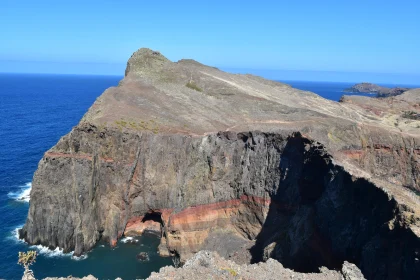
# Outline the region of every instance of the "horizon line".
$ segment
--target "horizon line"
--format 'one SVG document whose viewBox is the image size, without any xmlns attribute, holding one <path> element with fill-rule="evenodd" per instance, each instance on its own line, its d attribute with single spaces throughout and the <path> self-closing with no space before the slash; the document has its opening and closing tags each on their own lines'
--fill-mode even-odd
<svg viewBox="0 0 420 280">
<path fill-rule="evenodd" d="M 67 76 L 98 76 L 115 77 L 119 77 L 123 79 L 126 76 L 122 74 L 121 75 L 117 74 L 105 74 L 83 73 L 74 73 L 40 72 L 7 72 L 0 70 L 0 74 L 23 75 L 44 75 Z M 345 81 L 334 81 L 314 79 L 291 79 L 269 78 L 265 78 L 261 76 L 250 73 L 245 73 L 261 77 L 265 79 L 283 83 L 292 82 L 308 82 L 331 83 L 339 83 L 354 84 L 363 83 L 363 81 L 351 81 L 353 82 Z M 371 82 L 372 84 L 395 85 L 402 84 L 400 83 L 395 83 Z M 407 83 L 402 83 L 406 86 L 413 86 L 412 88 L 420 87 L 420 82 L 419 84 Z M 245 74 L 239 73 L 231 73 L 234 74 L 243 75 Z M 321 72 L 319 71 L 313 71 L 316 72 Z M 360 73 L 359 71 L 355 73 Z"/>
<path fill-rule="evenodd" d="M 254 67 L 220 66 L 208 64 L 203 64 L 205 65 L 218 68 L 219 70 L 226 71 L 222 69 L 245 71 L 249 70 L 258 71 L 268 71 L 272 72 L 276 71 L 299 72 L 307 72 L 330 73 L 344 73 L 367 74 L 380 74 L 401 75 L 412 76 L 420 78 L 420 73 L 400 72 L 389 72 L 375 71 L 353 70 L 325 70 L 301 69 L 279 68 L 272 68 L 270 67 L 266 68 L 258 67 Z M 84 62 L 78 61 L 74 62 L 68 61 L 52 61 L 44 60 L 46 61 L 32 60 L 22 60 L 4 59 L 0 59 L 0 63 L 2 62 L 17 63 L 40 63 L 63 64 L 71 64 L 104 65 L 117 65 L 121 67 L 126 66 L 128 62 Z M 175 64 L 177 62 L 171 61 Z"/>
</svg>

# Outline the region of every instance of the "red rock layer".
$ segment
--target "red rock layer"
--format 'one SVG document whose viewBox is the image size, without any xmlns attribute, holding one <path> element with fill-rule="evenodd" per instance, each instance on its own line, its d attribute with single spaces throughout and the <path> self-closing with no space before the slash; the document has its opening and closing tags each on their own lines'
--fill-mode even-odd
<svg viewBox="0 0 420 280">
<path fill-rule="evenodd" d="M 166 245 L 169 251 L 176 251 L 180 253 L 183 259 L 189 257 L 189 255 L 200 250 L 201 245 L 205 242 L 210 232 L 214 230 L 221 230 L 230 231 L 235 234 L 242 234 L 237 229 L 235 222 L 238 214 L 242 214 L 247 211 L 252 212 L 256 211 L 265 216 L 268 210 L 271 200 L 266 198 L 242 195 L 239 199 L 234 199 L 226 201 L 201 205 L 191 206 L 177 213 L 173 213 L 173 209 L 157 209 L 152 212 L 161 214 L 162 222 L 164 226 L 164 236 L 160 242 Z M 144 216 L 132 217 L 128 222 L 123 235 L 141 235 L 146 230 L 151 230 L 160 231 L 160 224 L 154 221 L 143 221 Z M 255 235 L 261 230 L 261 224 L 251 224 L 246 226 L 241 225 L 242 230 L 256 231 L 250 235 Z M 160 254 L 167 255 L 160 245 Z"/>
<path fill-rule="evenodd" d="M 148 220 L 144 221 L 144 216 L 139 216 L 141 217 L 134 217 L 129 220 L 125 229 L 124 234 L 126 236 L 136 236 L 141 235 L 146 231 L 150 231 L 158 233 L 161 233 L 161 224 L 158 222 L 152 220 Z"/>
</svg>

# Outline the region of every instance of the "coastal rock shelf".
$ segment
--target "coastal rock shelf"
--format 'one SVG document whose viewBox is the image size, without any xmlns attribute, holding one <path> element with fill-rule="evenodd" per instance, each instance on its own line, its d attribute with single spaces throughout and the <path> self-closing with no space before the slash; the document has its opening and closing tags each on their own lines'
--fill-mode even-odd
<svg viewBox="0 0 420 280">
<path fill-rule="evenodd" d="M 171 62 L 158 52 L 142 49 L 133 54 L 128 63 L 125 77 L 118 87 L 108 89 L 101 95 L 76 127 L 44 155 L 34 176 L 28 220 L 19 234 L 30 243 L 62 248 L 78 255 L 89 250 L 101 239 L 115 245 L 120 237 L 151 232 L 160 236 L 159 254 L 176 256 L 183 262 L 202 249 L 214 250 L 224 257 L 240 263 L 259 262 L 273 258 L 278 260 L 286 267 L 302 272 L 317 272 L 321 266 L 339 270 L 345 261 L 354 262 L 368 279 L 382 279 L 409 278 L 420 274 L 419 143 L 419 121 L 411 119 L 394 124 L 404 111 L 419 111 L 419 90 L 411 90 L 398 97 L 391 108 L 387 99 L 376 100 L 371 106 L 358 97 L 345 98 L 339 103 L 326 100 L 312 93 L 296 90 L 287 85 L 248 75 L 232 75 L 191 60 Z"/>
</svg>

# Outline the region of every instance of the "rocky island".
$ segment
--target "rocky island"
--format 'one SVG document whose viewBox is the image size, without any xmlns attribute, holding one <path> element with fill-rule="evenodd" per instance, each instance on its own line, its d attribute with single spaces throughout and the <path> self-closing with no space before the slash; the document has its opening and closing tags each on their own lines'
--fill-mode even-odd
<svg viewBox="0 0 420 280">
<path fill-rule="evenodd" d="M 376 97 L 381 97 L 379 98 L 387 97 L 396 96 L 401 94 L 410 89 L 408 88 L 403 88 L 399 87 L 391 88 L 385 87 L 370 83 L 362 82 L 364 83 L 359 83 L 349 88 L 344 90 L 344 92 L 361 93 L 369 93 L 376 94 Z"/>
<path fill-rule="evenodd" d="M 341 270 L 346 261 L 356 264 L 367 279 L 413 279 L 420 275 L 420 121 L 401 117 L 405 111 L 420 113 L 420 89 L 411 90 L 391 100 L 348 96 L 339 103 L 324 99 L 314 93 L 298 90 L 284 84 L 249 75 L 230 74 L 189 59 L 172 62 L 157 51 L 139 49 L 128 61 L 124 79 L 115 87 L 107 89 L 95 102 L 76 127 L 43 155 L 34 176 L 28 217 L 19 235 L 31 244 L 40 244 L 80 255 L 89 250 L 100 240 L 106 240 L 113 247 L 122 236 L 141 235 L 145 230 L 157 232 L 161 239 L 159 254 L 174 256 L 184 262 L 201 250 L 214 251 L 227 260 L 242 264 L 256 263 L 276 259 L 285 267 L 301 273 L 319 272 L 320 267 Z"/>
</svg>

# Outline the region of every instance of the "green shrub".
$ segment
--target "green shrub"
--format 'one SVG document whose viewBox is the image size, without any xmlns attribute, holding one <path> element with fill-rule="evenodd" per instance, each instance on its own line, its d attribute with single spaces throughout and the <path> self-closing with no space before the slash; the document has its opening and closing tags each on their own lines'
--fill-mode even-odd
<svg viewBox="0 0 420 280">
<path fill-rule="evenodd" d="M 404 118 L 415 120 L 420 120 L 420 113 L 419 113 L 412 111 L 404 111 L 402 115 L 403 119 Z"/>
<path fill-rule="evenodd" d="M 24 252 L 19 252 L 19 255 L 18 264 L 22 265 L 25 269 L 26 270 L 28 269 L 30 265 L 31 265 L 36 262 L 37 252 L 35 251 L 27 251 L 26 253 Z"/>
<path fill-rule="evenodd" d="M 186 87 L 187 87 L 194 90 L 201 92 L 203 91 L 201 88 L 196 85 L 193 81 L 189 81 L 186 85 Z"/>
</svg>

